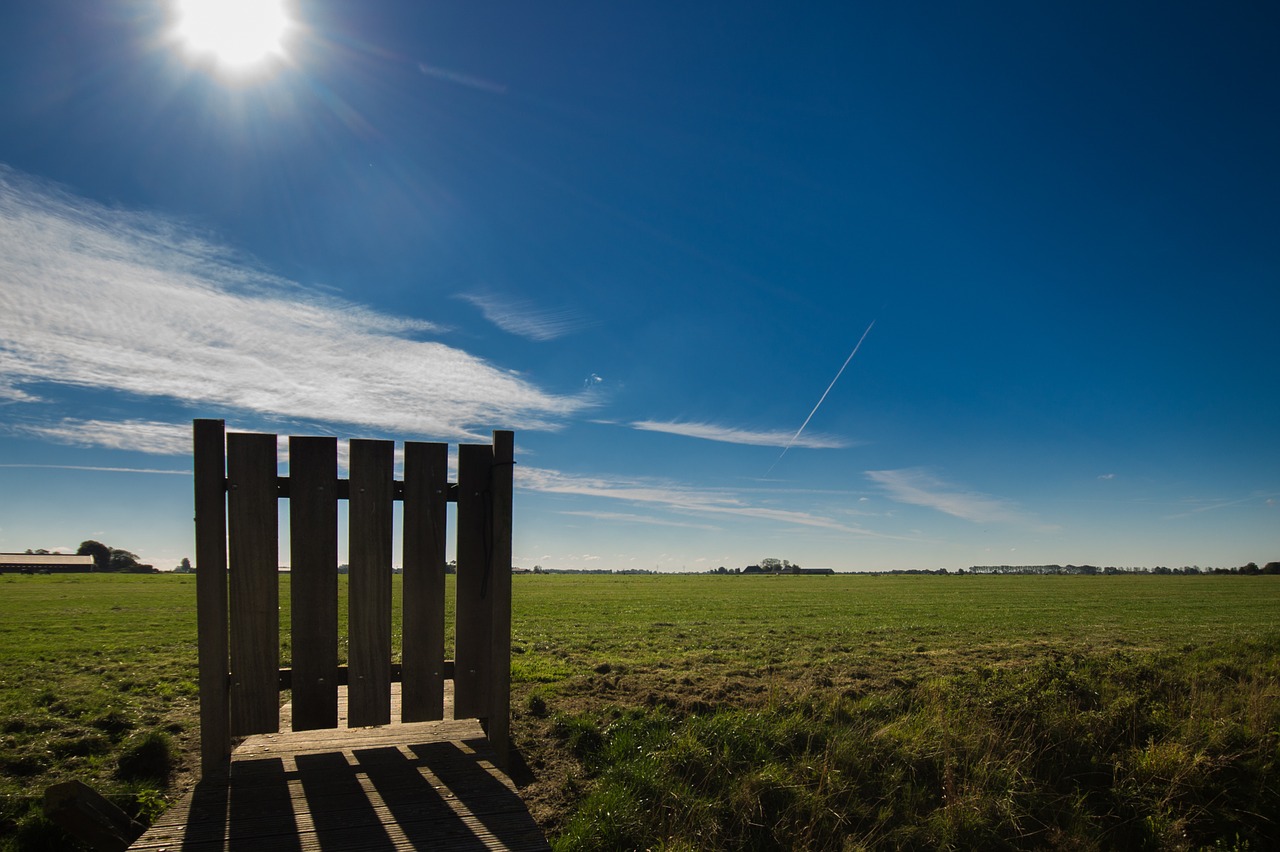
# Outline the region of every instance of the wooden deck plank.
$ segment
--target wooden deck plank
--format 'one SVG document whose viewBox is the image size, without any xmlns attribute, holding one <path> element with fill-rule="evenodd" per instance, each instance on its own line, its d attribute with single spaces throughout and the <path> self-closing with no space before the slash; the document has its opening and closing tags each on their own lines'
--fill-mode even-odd
<svg viewBox="0 0 1280 852">
<path fill-rule="evenodd" d="M 228 779 L 208 778 L 168 811 L 129 848 L 141 852 L 181 852 L 280 850 L 291 852 L 333 852 L 337 850 L 546 850 L 550 849 L 509 778 L 495 766 L 495 753 L 476 719 L 449 719 L 363 728 L 293 731 L 247 737 L 234 751 Z M 340 714 L 345 716 L 346 688 L 340 690 Z"/>
</svg>

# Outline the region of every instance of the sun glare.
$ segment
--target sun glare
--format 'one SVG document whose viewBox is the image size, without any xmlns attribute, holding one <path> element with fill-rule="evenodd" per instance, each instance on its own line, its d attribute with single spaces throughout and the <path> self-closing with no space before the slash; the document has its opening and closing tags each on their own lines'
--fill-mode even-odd
<svg viewBox="0 0 1280 852">
<path fill-rule="evenodd" d="M 292 26 L 283 0 L 176 0 L 174 7 L 176 18 L 176 34 L 193 56 L 211 58 L 223 69 L 238 74 L 260 68 L 270 59 L 284 57 L 284 41 Z"/>
</svg>

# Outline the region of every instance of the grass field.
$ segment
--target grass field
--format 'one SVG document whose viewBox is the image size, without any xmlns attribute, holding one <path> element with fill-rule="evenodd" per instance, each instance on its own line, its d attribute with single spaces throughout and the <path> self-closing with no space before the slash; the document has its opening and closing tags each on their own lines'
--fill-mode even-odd
<svg viewBox="0 0 1280 852">
<path fill-rule="evenodd" d="M 523 793 L 558 849 L 900 849 L 907 848 L 1280 849 L 1280 628 L 1280 577 L 807 576 L 516 576 L 513 627 L 513 735 L 530 770 Z M 188 781 L 196 747 L 194 577 L 81 575 L 61 577 L 0 577 L 0 850 L 62 849 L 66 842 L 35 814 L 45 785 L 77 777 L 146 818 Z"/>
</svg>

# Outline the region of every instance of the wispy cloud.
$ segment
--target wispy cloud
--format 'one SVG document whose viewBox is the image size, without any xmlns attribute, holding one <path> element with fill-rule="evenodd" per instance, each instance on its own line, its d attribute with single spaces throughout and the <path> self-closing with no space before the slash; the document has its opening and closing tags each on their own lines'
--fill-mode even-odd
<svg viewBox="0 0 1280 852">
<path fill-rule="evenodd" d="M 192 448 L 191 426 L 150 421 L 130 420 L 121 421 L 83 420 L 65 418 L 55 423 L 19 423 L 0 428 L 16 435 L 78 446 L 88 446 L 164 455 L 182 455 L 190 453 Z"/>
<path fill-rule="evenodd" d="M 665 433 L 719 442 L 752 446 L 785 447 L 791 442 L 793 446 L 815 449 L 834 449 L 852 446 L 851 442 L 828 436 L 811 434 L 795 438 L 793 433 L 778 431 L 753 431 L 704 423 L 652 421 L 637 421 L 630 424 L 633 429 Z"/>
<path fill-rule="evenodd" d="M 1047 530 L 1052 528 L 1038 523 L 1035 518 L 1019 509 L 1008 501 L 976 492 L 961 490 L 920 468 L 894 470 L 867 471 L 866 475 L 884 488 L 888 497 L 897 502 L 929 508 L 975 523 L 1032 524 Z"/>
<path fill-rule="evenodd" d="M 23 390 L 14 384 L 13 380 L 7 377 L 0 376 L 0 404 L 4 404 L 18 402 L 35 402 L 40 401 L 38 397 Z"/>
<path fill-rule="evenodd" d="M 488 294 L 461 294 L 457 297 L 471 304 L 481 311 L 485 319 L 507 332 L 535 341 L 542 342 L 559 338 L 580 329 L 586 324 L 579 313 L 570 309 L 547 310 L 539 308 L 529 301 L 504 299 Z"/>
<path fill-rule="evenodd" d="M 41 469 L 138 474 L 153 474 L 191 476 L 193 472 L 189 469 L 182 470 L 118 467 L 69 465 L 41 464 L 0 464 L 0 468 L 11 469 Z"/>
<path fill-rule="evenodd" d="M 551 430 L 591 403 L 586 397 L 550 395 L 510 372 L 446 344 L 418 339 L 439 329 L 427 320 L 390 316 L 354 303 L 320 295 L 257 269 L 200 233 L 158 217 L 107 208 L 0 168 L 0 381 L 0 399 L 11 404 L 36 401 L 41 383 L 120 391 L 145 397 L 181 400 L 194 407 L 351 425 L 412 435 L 474 439 L 479 425 Z"/>
<path fill-rule="evenodd" d="M 150 421 L 127 420 L 119 422 L 65 418 L 55 423 L 30 423 L 0 424 L 0 434 L 8 434 L 75 446 L 124 450 L 156 455 L 189 456 L 192 451 L 192 426 L 190 422 L 175 424 Z M 117 472 L 191 474 L 191 470 L 179 470 L 40 464 L 0 464 L 0 468 L 41 468 Z M 341 439 L 336 442 L 336 464 L 340 476 L 348 475 L 350 468 L 350 440 Z M 277 463 L 287 472 L 289 464 L 289 435 L 277 434 Z M 394 452 L 394 469 L 397 476 L 403 476 L 404 444 L 397 442 Z M 452 446 L 448 454 L 447 467 L 450 475 L 456 477 L 457 467 L 457 446 Z M 301 428 L 297 434 L 333 434 L 327 430 Z M 262 430 L 240 427 L 234 423 L 227 423 L 227 432 Z"/>
<path fill-rule="evenodd" d="M 478 77 L 453 70 L 429 65 L 420 62 L 417 67 L 421 74 L 467 87 L 495 94 L 506 94 L 508 86 L 497 83 Z"/>
<path fill-rule="evenodd" d="M 774 508 L 748 502 L 738 493 L 721 489 L 705 489 L 654 479 L 573 475 L 547 469 L 519 465 L 516 472 L 517 487 L 544 493 L 566 494 L 623 501 L 640 506 L 657 508 L 676 513 L 694 513 L 714 517 L 738 517 L 805 527 L 825 529 L 863 536 L 892 538 L 818 513 Z"/>
<path fill-rule="evenodd" d="M 1215 499 L 1200 501 L 1187 501 L 1196 504 L 1185 511 L 1164 517 L 1166 521 L 1187 518 L 1198 514 L 1245 505 L 1275 505 L 1275 495 L 1263 493 L 1254 493 L 1248 496 L 1230 499 Z"/>
<path fill-rule="evenodd" d="M 699 524 L 632 513 L 601 511 L 562 511 L 563 515 L 586 517 L 602 521 L 631 523 L 638 524 L 717 531 L 722 528 L 707 524 Z"/>
</svg>

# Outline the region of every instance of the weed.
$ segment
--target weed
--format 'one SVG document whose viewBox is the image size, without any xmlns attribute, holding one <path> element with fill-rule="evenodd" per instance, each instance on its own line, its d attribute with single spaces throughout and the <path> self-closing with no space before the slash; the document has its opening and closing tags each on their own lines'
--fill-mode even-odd
<svg viewBox="0 0 1280 852">
<path fill-rule="evenodd" d="M 546 696 L 543 692 L 536 690 L 530 692 L 526 699 L 526 710 L 533 716 L 537 718 L 542 718 L 548 715 L 548 706 Z"/>
<path fill-rule="evenodd" d="M 135 793 L 132 811 L 134 818 L 145 825 L 150 825 L 167 807 L 169 802 L 162 792 L 152 787 L 140 787 Z"/>
</svg>

